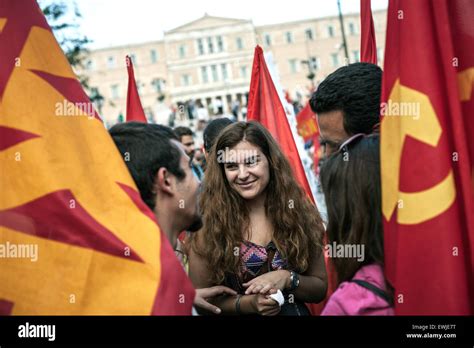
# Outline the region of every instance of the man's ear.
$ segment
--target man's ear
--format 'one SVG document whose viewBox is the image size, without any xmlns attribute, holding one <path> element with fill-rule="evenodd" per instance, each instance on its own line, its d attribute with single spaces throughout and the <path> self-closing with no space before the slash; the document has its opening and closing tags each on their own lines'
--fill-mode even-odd
<svg viewBox="0 0 474 348">
<path fill-rule="evenodd" d="M 155 178 L 155 190 L 158 194 L 158 192 L 163 192 L 170 195 L 174 195 L 175 193 L 175 178 L 165 167 L 161 167 L 158 171 Z"/>
</svg>

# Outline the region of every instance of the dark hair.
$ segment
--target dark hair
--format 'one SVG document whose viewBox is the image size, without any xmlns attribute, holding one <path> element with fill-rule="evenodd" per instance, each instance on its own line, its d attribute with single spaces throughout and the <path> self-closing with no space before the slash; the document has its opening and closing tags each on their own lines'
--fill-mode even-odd
<svg viewBox="0 0 474 348">
<path fill-rule="evenodd" d="M 350 135 L 359 133 L 370 134 L 374 128 L 379 123 L 380 109 L 382 70 L 377 65 L 366 63 L 355 63 L 340 68 L 326 77 L 321 83 L 311 97 L 310 102 L 311 109 L 317 114 L 322 113 L 340 110 L 343 114 L 343 125 L 346 132 Z"/>
<path fill-rule="evenodd" d="M 181 151 L 170 140 L 179 140 L 171 128 L 162 125 L 152 124 L 147 124 L 139 122 L 127 122 L 115 125 L 109 131 L 115 144 L 124 158 L 126 164 L 136 184 L 142 199 L 150 209 L 154 209 L 155 205 L 156 193 L 153 193 L 153 187 L 156 174 L 161 167 L 165 168 L 180 180 L 184 179 L 186 175 L 180 165 Z"/>
<path fill-rule="evenodd" d="M 187 127 L 181 126 L 174 128 L 174 131 L 177 136 L 178 136 L 179 140 L 180 142 L 182 138 L 184 136 L 193 136 L 193 133 L 191 129 Z"/>
<path fill-rule="evenodd" d="M 351 279 L 361 266 L 373 263 L 384 264 L 382 216 L 381 207 L 381 191 L 379 145 L 379 136 L 375 134 L 370 136 L 356 138 L 341 150 L 328 157 L 321 169 L 321 182 L 325 197 L 328 215 L 327 235 L 330 243 L 345 244 L 359 244 L 364 245 L 365 258 L 363 262 L 359 262 L 356 258 L 332 258 L 336 270 L 339 283 Z"/>
<path fill-rule="evenodd" d="M 204 147 L 207 153 L 209 153 L 215 141 L 223 129 L 234 122 L 228 118 L 224 117 L 223 118 L 219 118 L 211 121 L 205 128 L 203 133 Z"/>
<path fill-rule="evenodd" d="M 196 253 L 204 258 L 212 272 L 212 281 L 216 284 L 222 284 L 226 273 L 238 274 L 241 259 L 234 256 L 233 251 L 244 240 L 243 231 L 247 231 L 250 225 L 249 208 L 245 199 L 232 189 L 225 175 L 224 163 L 218 159 L 220 151 L 233 148 L 242 141 L 246 141 L 258 147 L 268 160 L 270 176 L 269 182 L 266 188 L 265 210 L 273 225 L 272 240 L 292 268 L 304 273 L 311 264 L 311 257 L 317 257 L 322 251 L 322 237 L 324 229 L 319 213 L 296 180 L 290 164 L 271 134 L 260 123 L 252 122 L 237 122 L 225 128 L 218 137 L 209 158 L 200 199 L 204 226 L 197 236 L 191 236 L 190 245 Z M 290 201 L 295 205 L 292 209 L 287 208 Z"/>
</svg>

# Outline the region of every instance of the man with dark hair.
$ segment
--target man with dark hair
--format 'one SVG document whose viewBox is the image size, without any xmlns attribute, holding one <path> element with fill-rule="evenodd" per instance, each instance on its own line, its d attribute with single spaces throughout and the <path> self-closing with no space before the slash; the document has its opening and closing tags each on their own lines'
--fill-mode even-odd
<svg viewBox="0 0 474 348">
<path fill-rule="evenodd" d="M 223 118 L 219 118 L 214 120 L 210 122 L 204 130 L 203 136 L 205 156 L 207 157 L 215 141 L 223 129 L 234 122 L 224 116 Z"/>
<path fill-rule="evenodd" d="M 191 129 L 187 127 L 180 126 L 175 128 L 174 131 L 178 137 L 179 140 L 184 147 L 186 154 L 190 157 L 191 161 L 191 168 L 194 174 L 199 180 L 203 180 L 203 172 L 202 168 L 193 161 L 195 152 L 195 142 L 193 136 L 194 135 Z"/>
<path fill-rule="evenodd" d="M 193 137 L 193 133 L 191 129 L 187 127 L 181 126 L 174 128 L 174 131 L 178 138 L 178 139 L 183 145 L 186 153 L 190 158 L 194 152 L 195 148 L 195 143 Z"/>
<path fill-rule="evenodd" d="M 141 195 L 142 199 L 155 214 L 160 224 L 171 243 L 175 248 L 178 235 L 183 230 L 197 231 L 202 225 L 198 207 L 198 195 L 200 183 L 192 174 L 189 163 L 190 159 L 184 152 L 183 146 L 178 142 L 177 137 L 170 128 L 160 125 L 131 122 L 114 125 L 109 131 L 116 145 L 120 151 Z"/>
<path fill-rule="evenodd" d="M 379 123 L 382 71 L 377 65 L 366 63 L 355 63 L 340 68 L 328 76 L 320 84 L 310 99 L 310 106 L 317 116 L 323 150 L 325 156 L 337 151 L 342 143 L 352 136 L 359 133 L 370 134 Z"/>
<path fill-rule="evenodd" d="M 183 231 L 197 231 L 203 226 L 198 207 L 198 196 L 200 183 L 193 174 L 191 170 L 191 160 L 185 152 L 183 146 L 174 132 L 166 126 L 136 122 L 128 122 L 115 125 L 108 131 L 123 157 L 139 191 L 142 199 L 154 213 L 157 220 L 174 249 L 176 249 L 179 234 Z M 220 309 L 211 304 L 207 300 L 212 297 L 224 294 L 236 295 L 234 291 L 221 285 L 215 287 L 196 290 L 195 305 L 219 314 Z"/>
</svg>

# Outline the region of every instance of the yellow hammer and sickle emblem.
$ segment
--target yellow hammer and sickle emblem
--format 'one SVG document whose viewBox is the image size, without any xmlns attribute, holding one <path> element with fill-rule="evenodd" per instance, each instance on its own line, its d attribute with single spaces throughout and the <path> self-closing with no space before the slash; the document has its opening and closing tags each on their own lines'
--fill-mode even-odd
<svg viewBox="0 0 474 348">
<path fill-rule="evenodd" d="M 438 144 L 442 133 L 442 129 L 430 100 L 425 94 L 404 86 L 397 80 L 392 88 L 389 98 L 393 103 L 419 103 L 419 118 L 411 117 L 409 115 L 385 116 L 381 125 L 382 138 L 381 145 L 381 172 L 383 185 L 382 192 L 382 211 L 385 218 L 389 221 L 400 201 L 403 205 L 398 209 L 397 222 L 405 225 L 418 224 L 430 220 L 447 210 L 455 202 L 456 192 L 452 168 L 443 180 L 431 187 L 417 192 L 403 192 L 399 190 L 400 176 L 400 164 L 405 140 L 408 135 L 435 148 Z"/>
</svg>

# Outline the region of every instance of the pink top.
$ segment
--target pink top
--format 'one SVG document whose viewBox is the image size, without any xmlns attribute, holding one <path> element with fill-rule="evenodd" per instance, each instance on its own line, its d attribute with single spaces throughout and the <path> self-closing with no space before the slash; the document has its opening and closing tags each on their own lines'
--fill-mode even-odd
<svg viewBox="0 0 474 348">
<path fill-rule="evenodd" d="M 382 298 L 377 295 L 373 292 L 355 283 L 345 281 L 341 283 L 329 299 L 321 315 L 394 315 L 394 309 Z M 364 266 L 358 270 L 352 279 L 356 279 L 363 280 L 372 284 L 385 291 L 385 279 L 381 266 L 376 264 L 373 264 Z"/>
</svg>

